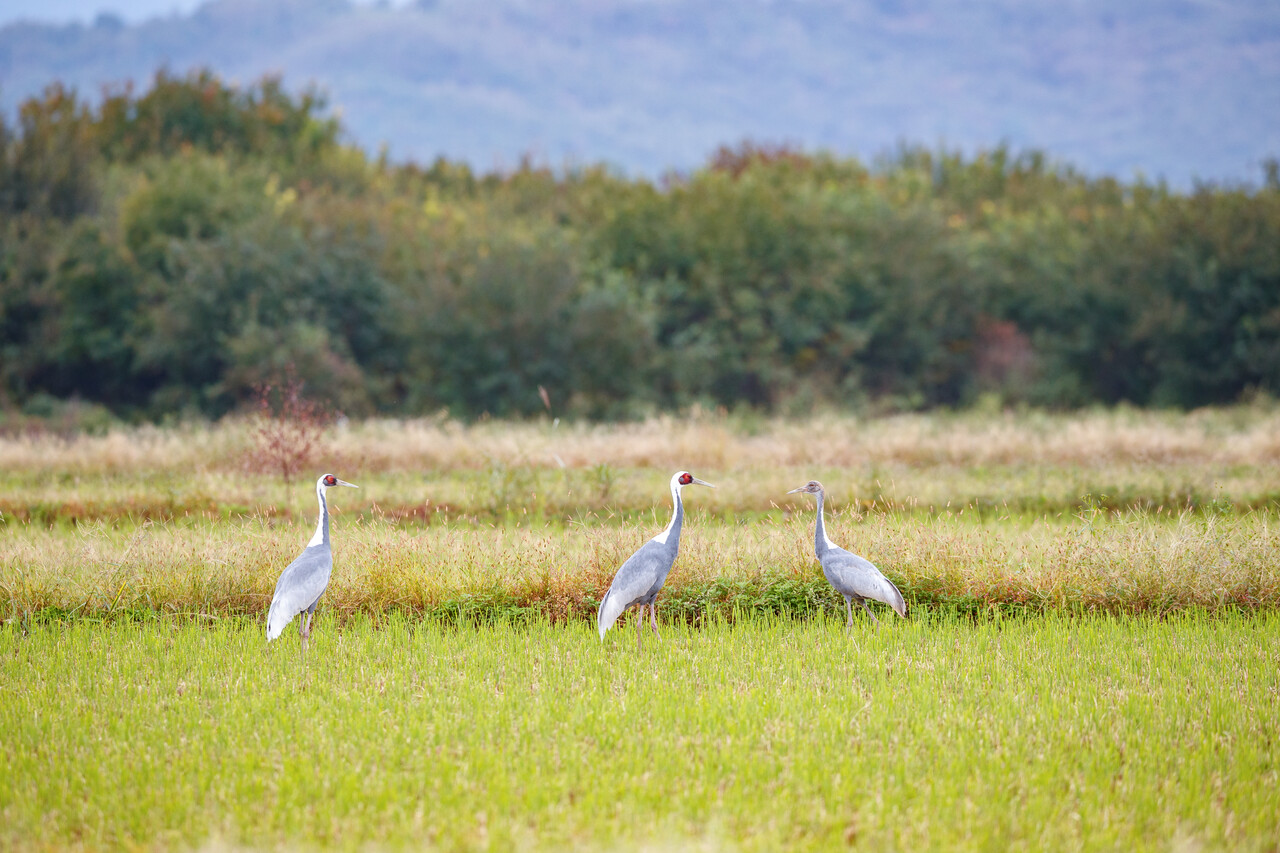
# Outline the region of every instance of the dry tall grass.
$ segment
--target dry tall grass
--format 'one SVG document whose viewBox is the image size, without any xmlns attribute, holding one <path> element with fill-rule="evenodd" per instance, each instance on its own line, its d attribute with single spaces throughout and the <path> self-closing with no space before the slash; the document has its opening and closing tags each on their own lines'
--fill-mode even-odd
<svg viewBox="0 0 1280 853">
<path fill-rule="evenodd" d="M 697 465 L 726 471 L 742 467 L 812 467 L 846 468 L 878 464 L 978 466 L 1041 465 L 1090 468 L 1119 463 L 1150 465 L 1280 466 L 1280 407 L 1257 406 L 1202 410 L 1185 414 L 1119 409 L 1060 415 L 1039 412 L 995 414 L 913 414 L 871 419 L 831 414 L 803 420 L 737 418 L 719 415 L 656 418 L 639 423 L 616 425 L 486 422 L 468 426 L 449 420 L 365 421 L 334 429 L 321 455 L 369 472 L 475 469 L 493 465 L 586 468 L 599 465 L 669 468 Z M 52 435 L 0 437 L 0 471 L 32 473 L 114 474 L 136 472 L 238 472 L 253 440 L 246 422 L 231 420 L 212 426 L 118 428 L 105 435 L 66 439 Z"/>
<path fill-rule="evenodd" d="M 664 593 L 671 614 L 685 618 L 733 607 L 806 611 L 837 604 L 808 551 L 812 504 L 784 492 L 816 476 L 830 488 L 833 537 L 879 564 L 915 602 L 1137 610 L 1202 607 L 1277 605 L 1277 510 L 1280 505 L 1280 410 L 1257 406 L 1176 415 L 1122 410 L 1074 415 L 921 415 L 872 420 L 831 416 L 796 422 L 706 416 L 615 426 L 372 421 L 336 429 L 316 465 L 362 485 L 332 501 L 338 563 L 327 606 L 340 614 L 398 609 L 443 615 L 533 608 L 558 618 L 587 614 L 619 563 L 668 519 L 670 471 L 686 467 L 720 487 L 687 495 L 690 522 L 679 566 Z M 309 535 L 317 507 L 309 483 L 289 485 L 241 469 L 250 440 L 244 423 L 207 428 L 138 429 L 73 440 L 31 437 L 0 440 L 0 601 L 12 619 L 38 611 L 256 613 L 264 609 L 276 577 Z"/>
<path fill-rule="evenodd" d="M 1273 608 L 1280 604 L 1280 525 L 1267 515 L 1156 514 L 1117 516 L 1101 511 L 1072 518 L 973 522 L 962 513 L 925 519 L 892 513 L 863 515 L 849 509 L 828 519 L 832 538 L 878 563 L 915 606 L 949 604 L 967 609 L 1006 608 L 1162 612 L 1189 607 Z M 653 522 L 568 527 L 463 525 L 418 527 L 338 518 L 334 524 L 336 569 L 321 609 L 342 615 L 393 610 L 442 617 L 500 618 L 538 612 L 556 619 L 589 617 L 619 564 L 656 530 Z M 277 576 L 306 540 L 308 525 L 259 519 L 247 524 L 148 524 L 131 529 L 91 523 L 70 531 L 26 525 L 10 530 L 0 557 L 0 605 L 16 620 L 44 610 L 83 616 L 138 612 L 218 615 L 264 614 Z M 824 581 L 812 553 L 812 513 L 762 519 L 749 525 L 724 525 L 696 511 L 690 513 L 679 559 L 660 598 L 659 611 L 668 618 L 697 621 L 712 612 L 763 611 L 808 614 L 824 607 L 837 614 L 842 604 Z"/>
<path fill-rule="evenodd" d="M 346 505 L 368 515 L 429 518 L 440 512 L 493 518 L 510 513 L 570 517 L 584 510 L 634 512 L 664 501 L 666 476 L 684 467 L 725 486 L 702 500 L 721 512 L 769 510 L 787 490 L 812 477 L 823 478 L 837 499 L 886 508 L 933 510 L 970 505 L 1040 512 L 1069 511 L 1092 500 L 1114 507 L 1181 508 L 1217 502 L 1246 509 L 1272 507 L 1280 497 L 1280 408 L 1242 407 L 1181 415 L 1121 410 L 1060 416 L 1039 413 L 995 415 L 912 415 L 872 420 L 836 415 L 801 421 L 737 419 L 719 416 L 661 419 L 616 426 L 484 423 L 468 427 L 450 421 L 366 422 L 335 429 L 312 462 L 316 474 L 327 469 L 368 487 Z M 142 428 L 71 440 L 48 437 L 0 438 L 0 512 L 11 518 L 40 520 L 109 518 L 166 519 L 186 515 L 309 514 L 310 490 L 286 487 L 268 475 L 245 475 L 243 461 L 252 448 L 248 426 L 233 422 L 206 428 Z"/>
</svg>

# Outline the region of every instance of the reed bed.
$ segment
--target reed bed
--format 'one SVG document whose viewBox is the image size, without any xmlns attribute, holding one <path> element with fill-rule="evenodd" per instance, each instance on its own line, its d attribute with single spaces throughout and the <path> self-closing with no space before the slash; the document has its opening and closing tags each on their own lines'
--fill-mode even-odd
<svg viewBox="0 0 1280 853">
<path fill-rule="evenodd" d="M 333 430 L 320 466 L 362 485 L 332 497 L 337 568 L 324 605 L 340 617 L 391 610 L 451 617 L 585 619 L 623 558 L 666 523 L 670 508 L 667 484 L 671 471 L 686 467 L 719 486 L 686 494 L 690 517 L 679 564 L 662 596 L 668 618 L 689 623 L 738 609 L 807 615 L 840 607 L 810 554 L 812 502 L 785 492 L 815 477 L 828 486 L 833 537 L 880 565 L 916 607 L 1052 609 L 1153 612 L 1184 608 L 1276 607 L 1280 474 L 1280 413 L 1260 405 L 1178 415 L 1120 410 L 1057 417 L 1043 413 L 914 415 L 874 420 L 831 416 L 800 422 L 711 415 L 616 426 L 371 421 Z M 264 611 L 276 577 L 309 537 L 316 511 L 311 473 L 289 484 L 243 467 L 250 426 L 233 422 L 212 427 L 142 428 L 68 440 L 41 436 L 0 439 L 0 604 L 8 619 L 165 613 L 254 614 Z"/>
<path fill-rule="evenodd" d="M 781 467 L 854 468 L 868 464 L 943 465 L 979 467 L 1027 464 L 1089 468 L 1118 463 L 1145 465 L 1280 466 L 1280 405 L 1263 404 L 1177 413 L 1122 408 L 1063 414 L 1036 412 L 906 414 L 872 419 L 831 413 L 798 420 L 694 412 L 685 417 L 659 417 L 636 423 L 605 425 L 551 421 L 458 423 L 445 418 L 347 423 L 330 431 L 323 454 L 364 472 L 447 471 L 505 466 L 588 468 L 603 464 L 624 468 L 673 468 L 697 464 L 718 469 Z M 208 471 L 241 472 L 252 441 L 252 421 L 230 419 L 211 426 L 115 428 L 104 435 L 67 438 L 52 434 L 0 436 L 0 469 L 8 474 L 127 474 L 142 471 L 188 474 Z"/>
<path fill-rule="evenodd" d="M 911 415 L 872 420 L 832 416 L 793 421 L 706 416 L 609 426 L 540 422 L 463 426 L 450 421 L 364 422 L 332 430 L 305 475 L 289 484 L 250 468 L 252 431 L 248 422 L 230 422 L 211 427 L 138 428 L 67 440 L 49 435 L 0 438 L 0 523 L 170 520 L 190 516 L 221 518 L 255 515 L 308 516 L 313 505 L 308 485 L 324 470 L 363 485 L 344 505 L 359 514 L 427 523 L 452 518 L 509 522 L 525 516 L 566 520 L 588 513 L 630 517 L 664 500 L 666 479 L 674 469 L 689 469 L 723 487 L 700 500 L 724 518 L 786 506 L 785 491 L 814 477 L 824 480 L 836 500 L 874 509 L 932 514 L 962 507 L 1037 514 L 1070 513 L 1094 504 L 1114 508 L 1280 510 L 1280 412 L 1259 405 L 1177 415 L 1119 410 L 1059 416 L 1040 413 Z"/>
<path fill-rule="evenodd" d="M 830 536 L 874 561 L 899 585 L 913 609 L 1144 612 L 1274 608 L 1280 605 L 1280 524 L 1270 515 L 1128 514 L 1097 510 L 1063 519 L 1011 517 L 975 523 L 963 512 L 922 519 L 911 514 L 838 512 L 829 517 Z M 594 519 L 565 526 L 464 524 L 417 526 L 339 516 L 333 520 L 335 571 L 320 612 L 343 620 L 357 614 L 407 613 L 430 618 L 493 620 L 548 618 L 554 621 L 590 619 L 618 564 L 665 523 L 665 516 L 616 523 Z M 147 523 L 133 528 L 90 523 L 71 530 L 32 525 L 11 526 L 0 554 L 0 602 L 11 620 L 181 614 L 262 616 L 279 573 L 310 535 L 310 525 L 261 517 L 243 523 Z M 662 619 L 698 624 L 709 618 L 766 612 L 809 619 L 819 613 L 843 614 L 843 603 L 824 580 L 812 553 L 812 512 L 767 516 L 746 524 L 725 524 L 699 510 L 690 510 L 677 564 L 658 601 Z"/>
</svg>

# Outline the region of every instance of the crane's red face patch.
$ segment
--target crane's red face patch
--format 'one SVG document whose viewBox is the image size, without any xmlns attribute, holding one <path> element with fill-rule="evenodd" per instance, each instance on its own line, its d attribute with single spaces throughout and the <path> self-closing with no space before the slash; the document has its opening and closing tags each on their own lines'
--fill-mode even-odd
<svg viewBox="0 0 1280 853">
<path fill-rule="evenodd" d="M 679 483 L 686 486 L 692 483 L 693 479 L 692 475 L 687 472 L 681 474 L 679 478 Z"/>
<path fill-rule="evenodd" d="M 326 475 L 324 479 L 324 485 L 331 487 L 337 485 L 337 479 L 332 475 Z"/>
</svg>

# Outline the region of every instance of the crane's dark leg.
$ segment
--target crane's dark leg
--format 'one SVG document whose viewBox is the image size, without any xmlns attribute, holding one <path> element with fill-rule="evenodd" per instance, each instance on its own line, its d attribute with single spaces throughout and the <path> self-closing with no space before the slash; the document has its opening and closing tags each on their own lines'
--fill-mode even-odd
<svg viewBox="0 0 1280 853">
<path fill-rule="evenodd" d="M 651 627 L 654 634 L 658 636 L 659 632 L 656 622 L 656 603 L 650 603 L 649 608 L 651 620 Z"/>
<path fill-rule="evenodd" d="M 305 658 L 310 632 L 310 627 L 312 611 L 304 611 L 301 615 L 300 622 L 301 643 L 302 651 Z"/>
<path fill-rule="evenodd" d="M 864 609 L 871 618 L 876 625 L 877 628 L 879 628 L 881 624 L 877 617 L 875 617 L 873 613 L 868 606 L 865 599 L 860 599 L 860 602 Z"/>
<path fill-rule="evenodd" d="M 846 607 L 848 616 L 846 626 L 847 631 L 852 628 L 853 623 L 851 607 L 851 599 L 849 596 L 845 596 L 846 602 Z"/>
</svg>

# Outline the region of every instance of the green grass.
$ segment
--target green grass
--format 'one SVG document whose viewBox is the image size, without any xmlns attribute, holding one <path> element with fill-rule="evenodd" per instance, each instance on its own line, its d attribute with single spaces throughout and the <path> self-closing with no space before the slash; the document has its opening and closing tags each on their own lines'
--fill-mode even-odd
<svg viewBox="0 0 1280 853">
<path fill-rule="evenodd" d="M 286 518 L 313 518 L 315 477 L 327 469 L 358 482 L 362 492 L 342 495 L 346 510 L 365 518 L 385 518 L 408 523 L 555 521 L 594 515 L 636 518 L 667 499 L 666 484 L 672 472 L 684 466 L 720 487 L 716 492 L 699 494 L 696 503 L 718 518 L 733 521 L 803 502 L 785 492 L 816 477 L 827 485 L 834 500 L 868 511 L 889 511 L 925 516 L 965 508 L 994 515 L 1050 515 L 1094 508 L 1237 513 L 1280 510 L 1280 465 L 1260 469 L 1212 465 L 1107 465 L 1096 469 L 1044 466 L 1026 462 L 1015 465 L 915 467 L 906 463 L 869 469 L 819 466 L 750 467 L 731 471 L 693 463 L 669 468 L 617 468 L 610 473 L 606 490 L 594 470 L 562 470 L 532 467 L 374 473 L 321 461 L 313 476 L 288 484 L 264 476 L 202 471 L 183 474 L 144 471 L 71 477 L 47 474 L 0 472 L 0 526 L 29 522 L 48 526 L 99 521 L 170 521 L 191 517 L 226 520 L 252 515 Z"/>
<path fill-rule="evenodd" d="M 350 620 L 340 629 L 323 609 L 304 666 L 295 631 L 265 648 L 260 621 L 235 618 L 188 621 L 76 623 L 0 630 L 0 846 L 5 849 L 247 847 L 259 848 L 634 849 L 826 849 L 852 843 L 872 849 L 1273 849 L 1280 816 L 1280 675 L 1280 617 L 1274 613 L 1209 617 L 1194 612 L 1168 618 L 1060 617 L 967 620 L 926 614 L 876 630 L 863 623 L 847 634 L 835 619 L 715 621 L 698 630 L 676 624 L 638 653 L 628 624 L 601 644 L 584 624 L 449 627 L 395 616 Z"/>
</svg>

